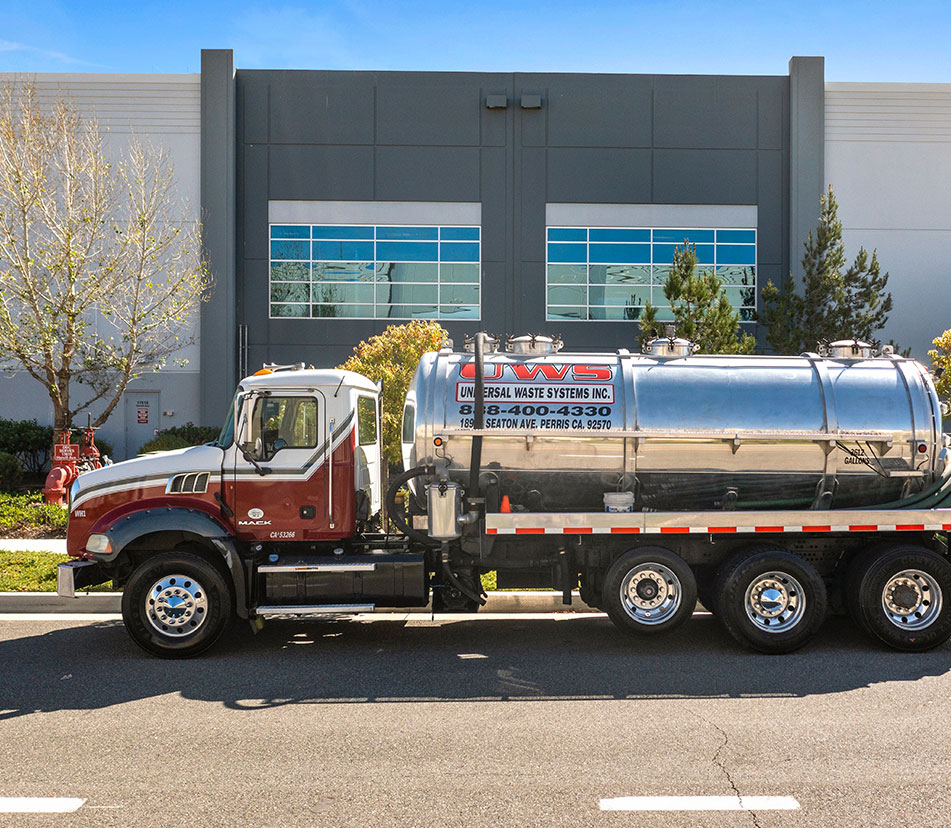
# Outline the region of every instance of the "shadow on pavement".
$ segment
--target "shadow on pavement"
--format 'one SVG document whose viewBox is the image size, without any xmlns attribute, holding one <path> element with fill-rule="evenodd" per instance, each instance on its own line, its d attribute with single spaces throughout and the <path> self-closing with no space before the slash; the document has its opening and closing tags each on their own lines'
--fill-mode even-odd
<svg viewBox="0 0 951 828">
<path fill-rule="evenodd" d="M 883 650 L 844 619 L 831 618 L 814 642 L 802 651 L 784 656 L 765 656 L 741 650 L 711 616 L 697 616 L 676 632 L 657 639 L 634 639 L 621 634 L 604 616 L 576 615 L 563 620 L 471 620 L 407 626 L 401 621 L 271 622 L 254 637 L 245 623 L 234 625 L 204 657 L 182 661 L 154 659 L 139 651 L 117 621 L 64 627 L 42 634 L 0 641 L 0 719 L 41 711 L 95 709 L 170 693 L 249 711 L 290 704 L 327 703 L 499 701 L 621 699 L 803 696 L 838 693 L 879 683 L 942 675 L 951 668 L 951 646 L 920 655 Z"/>
</svg>

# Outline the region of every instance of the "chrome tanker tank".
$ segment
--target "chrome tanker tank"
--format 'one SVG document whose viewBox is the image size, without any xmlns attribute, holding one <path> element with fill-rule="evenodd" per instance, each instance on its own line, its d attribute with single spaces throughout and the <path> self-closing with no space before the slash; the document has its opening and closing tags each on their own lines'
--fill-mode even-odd
<svg viewBox="0 0 951 828">
<path fill-rule="evenodd" d="M 835 342 L 828 356 L 715 356 L 695 354 L 684 340 L 658 339 L 648 353 L 559 353 L 557 340 L 527 336 L 510 341 L 505 352 L 490 346 L 484 356 L 484 429 L 475 431 L 475 355 L 446 349 L 423 356 L 407 396 L 403 422 L 403 459 L 407 468 L 435 463 L 463 486 L 468 483 L 472 436 L 483 433 L 479 485 L 497 499 L 506 494 L 513 508 L 534 511 L 602 511 L 605 492 L 632 491 L 635 510 L 816 509 L 875 506 L 913 495 L 929 485 L 943 466 L 940 405 L 928 371 L 915 360 L 888 355 L 873 358 L 867 346 Z"/>
</svg>

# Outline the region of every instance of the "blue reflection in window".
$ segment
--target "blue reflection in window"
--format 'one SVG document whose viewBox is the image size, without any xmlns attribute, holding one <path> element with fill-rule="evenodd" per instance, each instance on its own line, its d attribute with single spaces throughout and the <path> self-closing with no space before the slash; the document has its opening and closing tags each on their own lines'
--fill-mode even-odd
<svg viewBox="0 0 951 828">
<path fill-rule="evenodd" d="M 479 245 L 476 243 L 442 243 L 440 246 L 440 257 L 442 261 L 451 262 L 479 262 Z"/>
<path fill-rule="evenodd" d="M 377 242 L 377 261 L 437 261 L 437 244 L 421 242 Z"/>
<path fill-rule="evenodd" d="M 717 247 L 717 264 L 755 264 L 755 246 L 751 245 L 731 245 L 719 244 Z"/>
<path fill-rule="evenodd" d="M 717 230 L 717 243 L 755 243 L 756 239 L 756 230 Z"/>
<path fill-rule="evenodd" d="M 313 239 L 363 240 L 372 240 L 374 237 L 373 233 L 374 229 L 372 226 L 338 226 L 322 225 L 313 227 Z"/>
<path fill-rule="evenodd" d="M 438 232 L 436 227 L 377 227 L 377 240 L 436 240 L 438 237 Z"/>
<path fill-rule="evenodd" d="M 655 243 L 660 242 L 670 242 L 682 245 L 684 239 L 688 239 L 692 243 L 714 243 L 714 230 L 686 229 L 653 229 L 653 240 Z"/>
<path fill-rule="evenodd" d="M 583 244 L 548 243 L 548 258 L 550 262 L 577 263 L 585 263 L 587 260 L 587 246 Z"/>
<path fill-rule="evenodd" d="M 274 239 L 310 239 L 310 226 L 289 226 L 273 225 L 271 228 L 271 237 Z"/>
<path fill-rule="evenodd" d="M 373 260 L 373 243 L 360 241 L 321 241 L 313 243 L 313 259 L 318 260 L 350 261 Z"/>
<path fill-rule="evenodd" d="M 651 231 L 648 229 L 640 229 L 592 228 L 589 232 L 589 239 L 593 242 L 650 242 L 650 235 Z"/>
<path fill-rule="evenodd" d="M 548 228 L 548 241 L 586 241 L 588 231 L 584 228 Z"/>
<path fill-rule="evenodd" d="M 699 264 L 714 264 L 714 244 L 695 244 L 695 252 Z"/>
<path fill-rule="evenodd" d="M 610 263 L 621 264 L 650 263 L 650 244 L 598 244 L 592 243 L 589 247 L 589 262 L 594 263 Z"/>
<path fill-rule="evenodd" d="M 310 258 L 309 253 L 310 242 L 306 241 L 271 241 L 271 259 L 294 260 L 306 260 Z"/>
<path fill-rule="evenodd" d="M 478 227 L 442 227 L 440 230 L 440 240 L 472 241 L 478 241 L 480 237 L 480 231 Z"/>
</svg>

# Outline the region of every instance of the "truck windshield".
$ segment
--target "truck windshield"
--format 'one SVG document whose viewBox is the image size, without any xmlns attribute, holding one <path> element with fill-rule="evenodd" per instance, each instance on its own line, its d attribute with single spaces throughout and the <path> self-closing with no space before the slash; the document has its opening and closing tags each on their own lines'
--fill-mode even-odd
<svg viewBox="0 0 951 828">
<path fill-rule="evenodd" d="M 232 401 L 227 415 L 221 431 L 214 444 L 218 447 L 223 448 L 227 448 L 232 444 L 234 437 L 234 418 L 237 395 Z"/>
</svg>

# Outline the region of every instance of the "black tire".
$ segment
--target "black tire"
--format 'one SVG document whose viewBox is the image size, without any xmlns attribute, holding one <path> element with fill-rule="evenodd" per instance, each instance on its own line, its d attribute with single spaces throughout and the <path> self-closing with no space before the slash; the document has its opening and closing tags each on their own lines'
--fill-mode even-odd
<svg viewBox="0 0 951 828">
<path fill-rule="evenodd" d="M 938 646 L 951 638 L 951 561 L 927 548 L 910 544 L 892 544 L 866 556 L 859 555 L 852 561 L 846 582 L 846 602 L 850 612 L 864 630 L 894 649 L 911 652 L 921 652 Z"/>
<path fill-rule="evenodd" d="M 776 654 L 791 652 L 802 646 L 814 636 L 824 621 L 827 608 L 827 598 L 825 584 L 816 569 L 801 557 L 775 547 L 755 547 L 737 554 L 722 565 L 716 579 L 716 613 L 728 631 L 738 642 L 763 653 Z"/>
<path fill-rule="evenodd" d="M 122 599 L 122 615 L 128 633 L 137 644 L 150 654 L 167 658 L 183 658 L 199 655 L 216 641 L 231 619 L 233 602 L 229 583 L 219 569 L 203 558 L 188 552 L 176 551 L 154 555 L 134 570 L 125 587 Z"/>
<path fill-rule="evenodd" d="M 645 547 L 629 551 L 619 557 L 607 571 L 602 588 L 601 605 L 615 624 L 625 632 L 638 636 L 662 634 L 680 625 L 692 615 L 697 601 L 696 581 L 692 571 L 683 559 L 668 550 L 656 547 Z"/>
</svg>

